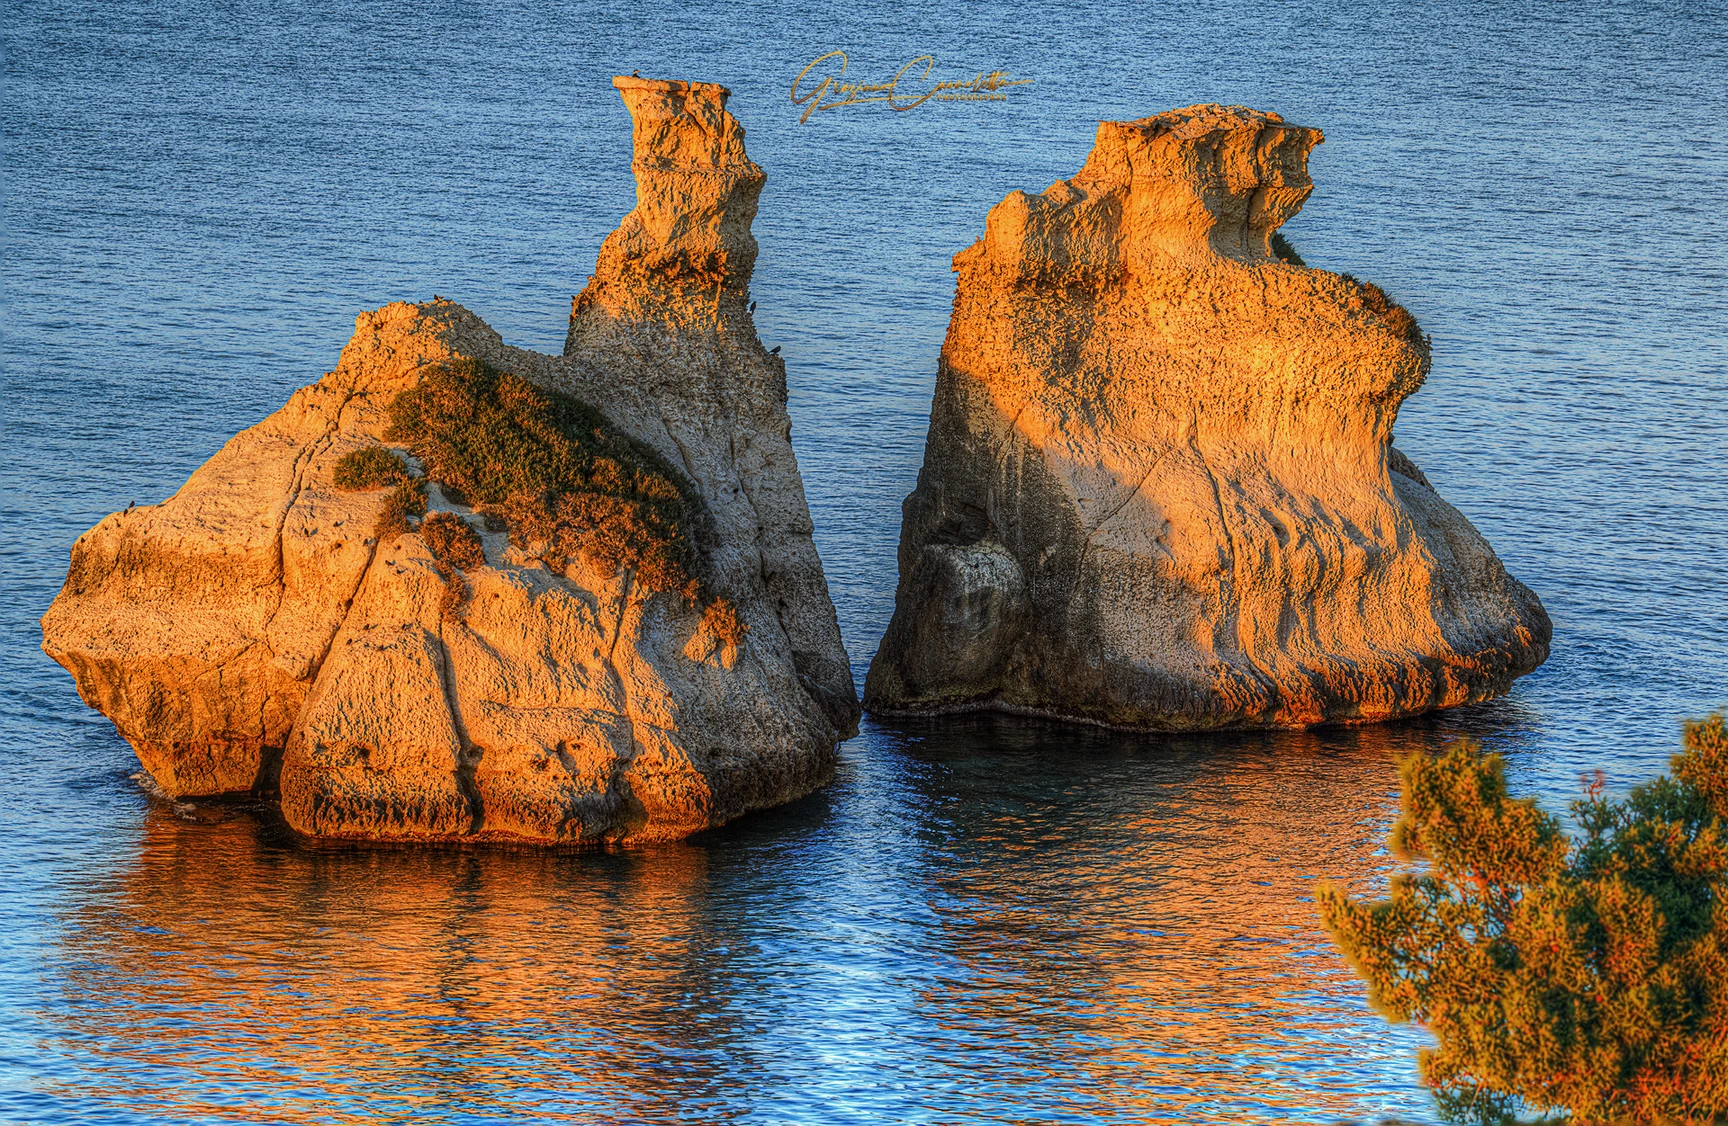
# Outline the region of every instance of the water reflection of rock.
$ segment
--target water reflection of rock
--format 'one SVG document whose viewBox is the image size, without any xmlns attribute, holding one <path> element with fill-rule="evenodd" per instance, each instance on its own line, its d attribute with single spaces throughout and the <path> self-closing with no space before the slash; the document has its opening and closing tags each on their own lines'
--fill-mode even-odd
<svg viewBox="0 0 1728 1126">
<path fill-rule="evenodd" d="M 277 844 L 247 818 L 216 825 L 188 824 L 159 813 L 151 817 L 123 883 L 75 912 L 65 944 L 67 1008 L 51 1016 L 90 1058 L 83 1094 L 141 1114 L 199 1115 L 267 1105 L 271 1121 L 376 1121 L 383 1107 L 399 1113 L 481 1113 L 522 1104 L 536 1121 L 582 1120 L 604 1106 L 635 1120 L 658 1120 L 731 1097 L 727 1076 L 748 1063 L 749 1045 L 736 1043 L 725 979 L 725 960 L 737 946 L 728 921 L 707 912 L 707 859 L 700 849 L 677 847 L 619 856 L 577 858 L 494 852 L 317 851 Z"/>
<path fill-rule="evenodd" d="M 1446 740 L 1441 721 L 1364 729 L 1169 741 L 981 715 L 873 731 L 849 746 L 840 781 L 829 794 L 680 845 L 616 855 L 306 850 L 243 817 L 202 825 L 154 808 L 114 877 L 68 890 L 56 957 L 46 969 L 64 1003 L 43 1017 L 76 1066 L 77 1099 L 149 1117 L 258 1115 L 286 1122 L 513 1115 L 533 1121 L 714 1120 L 755 1111 L 780 1120 L 1024 1120 L 1075 1112 L 1100 1120 L 1336 1118 L 1419 1111 L 1412 1033 L 1390 1031 L 1359 1002 L 1360 991 L 1317 930 L 1307 896 L 1317 875 L 1378 880 L 1384 827 L 1394 807 L 1393 755 Z"/>
<path fill-rule="evenodd" d="M 921 1000 L 950 1057 L 983 1096 L 1007 1105 L 1037 1105 L 1059 1080 L 1068 1111 L 1143 1121 L 1185 1116 L 1254 1120 L 1366 1114 L 1364 1097 L 1399 1071 L 1414 1085 L 1416 1033 L 1390 1029 L 1366 1011 L 1360 988 L 1317 925 L 1310 895 L 1318 877 L 1377 885 L 1390 863 L 1382 844 L 1396 804 L 1396 758 L 1446 743 L 1457 728 L 1440 722 L 1155 742 L 1129 735 L 983 718 L 905 728 L 912 754 L 942 783 L 929 797 L 942 810 L 923 874 L 939 919 L 944 957 L 935 963 Z M 1498 727 L 1494 713 L 1475 708 L 1462 722 Z M 997 1048 L 1011 1039 L 1018 1047 L 1009 1066 Z"/>
</svg>

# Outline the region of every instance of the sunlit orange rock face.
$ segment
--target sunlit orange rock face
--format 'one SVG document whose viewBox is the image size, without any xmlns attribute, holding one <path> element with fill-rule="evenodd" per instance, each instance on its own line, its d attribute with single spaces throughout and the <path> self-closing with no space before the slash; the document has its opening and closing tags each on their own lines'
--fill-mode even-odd
<svg viewBox="0 0 1728 1126">
<path fill-rule="evenodd" d="M 1537 597 L 1507 573 L 1481 535 L 1391 443 L 1398 408 L 1428 374 L 1429 345 L 1405 312 L 1350 278 L 1279 261 L 1269 239 L 1312 192 L 1306 159 L 1321 133 L 1242 107 L 1196 106 L 1133 122 L 1102 124 L 1085 167 L 1038 196 L 1015 191 L 989 213 L 984 238 L 953 259 L 959 286 L 941 360 L 924 467 L 904 510 L 896 612 L 866 681 L 865 706 L 889 713 L 996 707 L 1136 728 L 1289 727 L 1386 719 L 1494 696 L 1545 660 L 1552 627 Z"/>
<path fill-rule="evenodd" d="M 275 790 L 294 829 L 319 837 L 515 840 L 562 843 L 671 839 L 810 792 L 832 777 L 836 742 L 855 729 L 858 706 L 789 437 L 784 366 L 757 341 L 746 300 L 756 248 L 749 229 L 764 174 L 747 159 L 723 86 L 617 78 L 634 121 L 638 206 L 604 245 L 596 274 L 576 301 L 565 356 L 553 357 L 509 347 L 478 317 L 450 301 L 392 305 L 361 316 L 335 370 L 217 452 L 169 501 L 110 515 L 76 542 L 65 587 L 43 619 L 44 649 L 74 674 L 83 699 L 112 719 L 160 787 L 174 797 Z M 345 453 L 385 441 L 390 402 L 429 371 L 468 356 L 589 403 L 688 476 L 712 517 L 704 581 L 734 602 L 747 634 L 721 637 L 678 593 L 644 593 L 627 568 L 605 573 L 579 560 L 553 572 L 432 484 L 430 508 L 463 515 L 481 535 L 486 562 L 465 572 L 470 595 L 461 614 L 443 612 L 440 567 L 419 533 L 378 537 L 386 491 L 338 491 L 333 469 Z"/>
</svg>

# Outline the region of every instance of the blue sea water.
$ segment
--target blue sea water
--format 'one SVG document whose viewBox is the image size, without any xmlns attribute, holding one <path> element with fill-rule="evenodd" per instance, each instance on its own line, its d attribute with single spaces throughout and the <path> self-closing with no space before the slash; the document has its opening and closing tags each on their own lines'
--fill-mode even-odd
<svg viewBox="0 0 1728 1126">
<path fill-rule="evenodd" d="M 1315 923 L 1315 881 L 1383 887 L 1398 756 L 1470 735 L 1506 756 L 1513 785 L 1560 811 L 1597 767 L 1617 791 L 1663 771 L 1682 719 L 1728 704 L 1728 132 L 1728 10 L 1720 3 L 725 5 L 77 0 L 11 6 L 5 16 L 4 462 L 0 522 L 0 1120 L 23 1122 L 1322 1122 L 1435 1116 L 1415 1073 L 1422 1033 L 1382 1022 Z M 176 814 L 135 787 L 131 752 L 36 646 L 74 538 L 111 509 L 163 498 L 228 438 L 332 366 L 359 310 L 440 292 L 474 308 L 513 343 L 554 352 L 600 241 L 633 204 L 628 121 L 608 78 L 628 72 L 725 82 L 767 180 L 758 223 L 757 324 L 788 362 L 794 435 L 842 628 L 860 679 L 891 611 L 899 503 L 914 482 L 953 284 L 947 264 L 1009 190 L 1038 190 L 1081 166 L 1097 124 L 1200 101 L 1253 104 L 1327 133 L 1311 162 L 1317 191 L 1286 232 L 1311 264 L 1379 281 L 1434 335 L 1434 373 L 1400 416 L 1399 443 L 1545 601 L 1557 627 L 1551 661 L 1494 703 L 1382 728 L 1203 738 L 1129 736 L 1000 717 L 866 724 L 825 793 L 678 846 L 587 856 L 304 848 L 241 810 Z M 927 52 L 944 78 L 1001 68 L 1034 81 L 999 103 L 838 109 L 800 125 L 788 88 L 805 62 L 839 48 L 868 82 Z"/>
</svg>

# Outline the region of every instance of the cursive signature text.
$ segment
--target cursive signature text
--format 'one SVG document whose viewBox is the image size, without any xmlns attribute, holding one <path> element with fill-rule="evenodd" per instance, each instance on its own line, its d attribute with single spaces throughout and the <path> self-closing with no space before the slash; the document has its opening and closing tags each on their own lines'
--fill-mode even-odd
<svg viewBox="0 0 1728 1126">
<path fill-rule="evenodd" d="M 971 78 L 929 82 L 934 63 L 933 55 L 920 55 L 910 60 L 885 83 L 864 83 L 843 81 L 849 60 L 844 52 L 836 49 L 813 60 L 795 77 L 790 94 L 793 104 L 806 107 L 799 121 L 808 122 L 813 113 L 869 103 L 884 103 L 899 113 L 933 102 L 1006 101 L 1005 88 L 1032 84 L 1032 79 L 1011 79 L 1007 70 L 980 71 Z"/>
</svg>

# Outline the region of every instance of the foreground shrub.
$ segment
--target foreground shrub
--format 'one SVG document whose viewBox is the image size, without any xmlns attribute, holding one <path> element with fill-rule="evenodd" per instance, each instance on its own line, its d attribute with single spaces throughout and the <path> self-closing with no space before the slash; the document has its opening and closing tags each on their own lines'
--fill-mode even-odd
<svg viewBox="0 0 1728 1126">
<path fill-rule="evenodd" d="M 1423 1023 L 1439 1042 L 1421 1058 L 1423 1077 L 1452 1109 L 1489 1122 L 1523 1109 L 1570 1111 L 1580 1122 L 1715 1121 L 1728 1117 L 1728 900 L 1728 732 L 1720 715 L 1686 726 L 1684 753 L 1673 760 L 1672 774 L 1637 788 L 1623 801 L 1605 800 L 1596 789 L 1572 806 L 1583 836 L 1575 842 L 1531 801 L 1509 798 L 1500 759 L 1461 745 L 1439 759 L 1414 756 L 1402 766 L 1403 808 L 1390 842 L 1400 859 L 1428 861 L 1427 871 L 1393 877 L 1390 899 L 1362 903 L 1327 885 L 1319 891 L 1322 919 L 1354 968 L 1368 981 L 1370 1002 L 1389 1019 Z"/>
<path fill-rule="evenodd" d="M 410 480 L 407 468 L 396 454 L 381 446 L 371 446 L 351 451 L 339 460 L 333 473 L 333 483 L 339 490 L 352 491 L 395 485 Z"/>
</svg>

